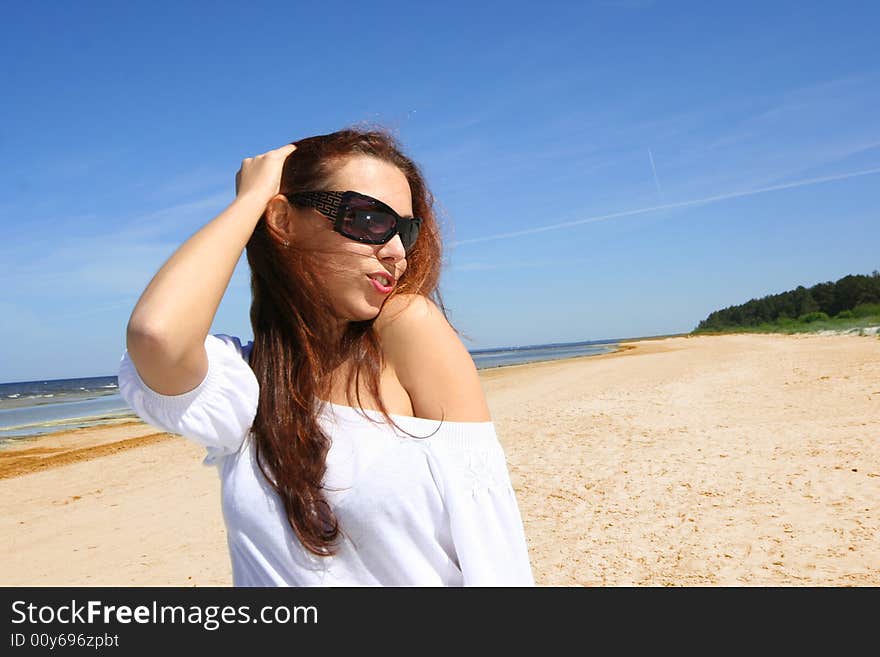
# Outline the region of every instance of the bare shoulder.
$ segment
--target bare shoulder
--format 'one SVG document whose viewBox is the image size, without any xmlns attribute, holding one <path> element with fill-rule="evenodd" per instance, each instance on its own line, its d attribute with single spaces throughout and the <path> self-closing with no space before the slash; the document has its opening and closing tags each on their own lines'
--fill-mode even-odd
<svg viewBox="0 0 880 657">
<path fill-rule="evenodd" d="M 383 305 L 379 315 L 373 324 L 378 331 L 388 330 L 393 326 L 398 329 L 400 323 L 412 322 L 420 317 L 425 317 L 431 314 L 438 313 L 442 316 L 440 309 L 428 298 L 419 294 L 397 294 L 388 299 Z"/>
<path fill-rule="evenodd" d="M 409 395 L 416 417 L 465 422 L 485 422 L 491 419 L 479 376 L 473 360 L 458 335 L 434 302 L 421 294 L 395 295 L 387 300 L 374 323 L 386 360 Z"/>
</svg>

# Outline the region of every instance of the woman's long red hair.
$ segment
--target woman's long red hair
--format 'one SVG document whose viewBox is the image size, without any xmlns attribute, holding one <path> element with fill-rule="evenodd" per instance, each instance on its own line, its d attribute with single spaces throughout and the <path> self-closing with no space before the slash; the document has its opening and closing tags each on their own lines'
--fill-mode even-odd
<svg viewBox="0 0 880 657">
<path fill-rule="evenodd" d="M 326 458 L 331 443 L 319 425 L 317 400 L 328 398 L 333 368 L 344 361 L 352 364 L 347 385 L 358 391 L 361 377 L 387 420 L 392 423 L 378 390 L 384 360 L 372 320 L 349 323 L 341 339 L 332 328 L 338 324 L 321 284 L 317 257 L 293 245 L 284 246 L 283 237 L 267 225 L 265 214 L 259 221 L 246 249 L 252 276 L 252 302 L 250 316 L 255 340 L 249 362 L 260 385 L 259 405 L 252 429 L 259 466 L 282 500 L 291 527 L 305 548 L 319 556 L 333 555 L 340 526 L 322 492 Z M 367 155 L 395 165 L 406 176 L 411 190 L 413 214 L 423 219 L 418 240 L 407 255 L 407 268 L 392 294 L 418 294 L 428 297 L 446 314 L 438 286 L 441 267 L 441 239 L 432 196 L 418 166 L 403 153 L 395 137 L 386 130 L 350 128 L 329 134 L 310 137 L 294 142 L 297 148 L 284 163 L 279 193 L 326 189 L 336 168 L 349 156 Z"/>
</svg>

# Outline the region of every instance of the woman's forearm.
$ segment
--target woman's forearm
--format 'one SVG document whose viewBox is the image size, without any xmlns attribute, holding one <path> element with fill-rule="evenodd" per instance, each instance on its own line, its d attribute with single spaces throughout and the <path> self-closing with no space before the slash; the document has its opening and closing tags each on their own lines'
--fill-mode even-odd
<svg viewBox="0 0 880 657">
<path fill-rule="evenodd" d="M 161 350 L 161 354 L 151 353 L 150 358 L 160 357 L 165 363 L 176 363 L 197 349 L 201 349 L 238 261 L 266 205 L 265 195 L 246 194 L 237 197 L 224 211 L 204 226 L 179 247 L 154 276 L 140 297 L 130 317 L 127 329 L 128 348 L 134 361 L 139 342 L 152 352 Z"/>
</svg>

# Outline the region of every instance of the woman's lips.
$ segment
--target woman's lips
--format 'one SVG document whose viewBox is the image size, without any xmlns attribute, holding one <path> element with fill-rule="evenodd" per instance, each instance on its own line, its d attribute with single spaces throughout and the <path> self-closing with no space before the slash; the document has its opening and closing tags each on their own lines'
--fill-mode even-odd
<svg viewBox="0 0 880 657">
<path fill-rule="evenodd" d="M 368 276 L 369 279 L 375 289 L 379 292 L 383 294 L 388 294 L 393 290 L 393 285 L 386 286 L 381 283 L 374 277 Z"/>
</svg>

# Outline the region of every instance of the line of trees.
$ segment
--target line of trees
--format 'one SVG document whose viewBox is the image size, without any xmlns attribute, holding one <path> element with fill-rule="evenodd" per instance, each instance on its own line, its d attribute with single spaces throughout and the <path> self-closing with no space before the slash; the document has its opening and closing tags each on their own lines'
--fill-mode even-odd
<svg viewBox="0 0 880 657">
<path fill-rule="evenodd" d="M 707 318 L 699 323 L 696 330 L 718 330 L 776 322 L 782 319 L 800 319 L 804 321 L 837 316 L 844 312 L 844 317 L 851 317 L 856 308 L 880 303 L 880 271 L 874 270 L 871 275 L 848 275 L 835 282 L 823 282 L 808 288 L 800 286 L 793 290 L 748 301 L 747 303 L 712 312 Z"/>
</svg>

